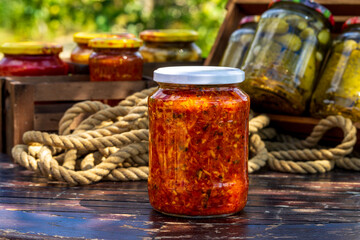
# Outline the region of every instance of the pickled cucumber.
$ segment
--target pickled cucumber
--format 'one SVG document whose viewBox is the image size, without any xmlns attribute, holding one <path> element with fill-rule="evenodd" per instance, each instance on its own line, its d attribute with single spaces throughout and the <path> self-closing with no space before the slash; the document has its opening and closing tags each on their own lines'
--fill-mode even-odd
<svg viewBox="0 0 360 240">
<path fill-rule="evenodd" d="M 286 48 L 291 50 L 295 52 L 299 50 L 300 49 L 302 44 L 301 40 L 297 35 L 288 33 L 284 35 L 275 37 L 275 40 L 280 43 Z"/>
<path fill-rule="evenodd" d="M 261 66 L 270 66 L 275 63 L 278 58 L 280 57 L 280 53 L 282 48 L 280 44 L 273 42 L 268 42 L 268 44 L 260 48 L 259 53 L 256 55 L 255 56 L 254 65 Z"/>
<path fill-rule="evenodd" d="M 314 38 L 315 38 L 315 32 L 313 28 L 309 27 L 305 28 L 302 32 L 301 30 L 300 37 L 305 40 L 309 39 Z"/>
<path fill-rule="evenodd" d="M 301 21 L 303 18 L 297 15 L 291 14 L 293 15 L 288 15 L 283 18 L 288 24 L 294 27 L 296 27 L 298 25 L 299 21 Z"/>
<path fill-rule="evenodd" d="M 358 96 L 360 87 L 360 60 L 359 62 L 360 56 L 360 50 L 353 50 L 350 55 L 348 60 L 344 74 L 343 74 L 341 83 L 338 91 L 340 92 L 340 96 L 345 97 L 353 97 Z M 349 40 L 347 41 L 351 41 L 353 40 Z"/>
<path fill-rule="evenodd" d="M 316 53 L 314 48 L 313 51 L 309 51 L 303 54 L 302 55 L 300 61 L 301 62 L 303 63 L 300 67 L 299 71 L 297 72 L 298 78 L 299 76 L 300 83 L 299 87 L 304 90 L 310 96 L 304 96 L 305 100 L 306 99 L 311 96 L 310 95 L 312 90 L 314 79 L 316 75 L 316 66 L 315 57 Z"/>
<path fill-rule="evenodd" d="M 245 45 L 250 43 L 253 39 L 254 35 L 252 34 L 245 34 L 240 37 L 240 42 Z"/>
<path fill-rule="evenodd" d="M 155 61 L 155 57 L 154 57 L 153 53 L 148 52 L 146 51 L 142 51 L 141 54 L 143 58 L 143 61 L 146 62 L 153 62 Z"/>
<path fill-rule="evenodd" d="M 323 58 L 323 54 L 321 52 L 317 51 L 316 52 L 316 61 L 318 62 L 322 62 Z"/>
<path fill-rule="evenodd" d="M 324 29 L 320 31 L 317 37 L 320 44 L 325 45 L 327 45 L 329 43 L 330 39 L 330 34 L 329 30 L 325 29 Z"/>
<path fill-rule="evenodd" d="M 345 54 L 350 54 L 353 50 L 357 49 L 358 45 L 356 41 L 352 40 L 346 40 L 346 41 L 339 43 L 335 46 L 334 51 Z"/>
<path fill-rule="evenodd" d="M 301 19 L 297 25 L 297 27 L 299 30 L 303 30 L 306 29 L 308 25 L 307 22 L 308 21 L 302 20 Z"/>
<path fill-rule="evenodd" d="M 262 24 L 260 24 L 261 28 L 262 31 L 270 33 L 281 34 L 287 33 L 289 29 L 289 25 L 285 20 L 278 18 L 266 18 L 265 20 L 264 18 Z"/>
</svg>

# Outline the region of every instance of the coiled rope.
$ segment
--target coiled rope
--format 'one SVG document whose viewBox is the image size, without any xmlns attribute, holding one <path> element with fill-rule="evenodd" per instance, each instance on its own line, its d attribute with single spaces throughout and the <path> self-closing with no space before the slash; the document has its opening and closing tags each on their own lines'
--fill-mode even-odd
<svg viewBox="0 0 360 240">
<path fill-rule="evenodd" d="M 66 111 L 59 123 L 59 135 L 36 131 L 26 132 L 23 136 L 24 144 L 13 146 L 12 155 L 15 162 L 26 168 L 44 176 L 51 180 L 66 182 L 72 185 L 81 185 L 94 183 L 103 180 L 115 181 L 146 180 L 148 176 L 148 123 L 147 98 L 156 88 L 151 88 L 135 93 L 119 103 L 115 108 L 97 101 L 86 101 L 78 103 Z M 275 130 L 267 127 L 270 121 L 266 115 L 260 115 L 251 118 L 249 122 L 250 142 L 250 158 L 248 164 L 249 173 L 255 172 L 267 164 L 271 169 L 282 172 L 301 173 L 321 173 L 332 170 L 335 165 L 342 168 L 360 171 L 360 158 L 354 157 L 345 157 L 351 153 L 356 142 L 356 129 L 350 120 L 339 116 L 332 116 L 320 121 L 308 138 L 301 140 L 288 136 L 277 134 Z M 334 127 L 340 127 L 344 133 L 344 137 L 341 143 L 333 148 L 319 148 L 318 143 L 326 131 Z M 91 114 L 84 120 L 71 132 L 71 126 L 81 114 Z"/>
</svg>

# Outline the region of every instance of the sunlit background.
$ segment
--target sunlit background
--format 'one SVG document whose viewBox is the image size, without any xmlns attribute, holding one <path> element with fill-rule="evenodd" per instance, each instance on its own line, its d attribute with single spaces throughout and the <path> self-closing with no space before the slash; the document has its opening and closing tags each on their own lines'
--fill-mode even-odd
<svg viewBox="0 0 360 240">
<path fill-rule="evenodd" d="M 65 50 L 61 57 L 68 57 L 69 52 L 74 45 L 72 38 L 73 33 L 81 31 L 88 32 L 114 32 L 127 31 L 138 36 L 141 31 L 145 29 L 182 28 L 196 30 L 199 34 L 198 46 L 202 49 L 204 58 L 208 55 L 215 40 L 219 28 L 225 17 L 226 12 L 225 7 L 227 0 L 0 0 L 0 34 L 1 38 L 0 43 L 11 41 L 48 41 L 57 42 L 63 44 Z"/>
</svg>

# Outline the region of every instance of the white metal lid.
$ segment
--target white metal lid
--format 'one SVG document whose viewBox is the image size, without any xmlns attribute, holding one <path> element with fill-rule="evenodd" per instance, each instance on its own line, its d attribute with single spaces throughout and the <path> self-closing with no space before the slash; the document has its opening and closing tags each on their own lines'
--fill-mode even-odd
<svg viewBox="0 0 360 240">
<path fill-rule="evenodd" d="M 175 67 L 166 67 L 160 68 L 154 71 L 154 81 L 161 83 L 183 84 L 200 85 L 205 85 L 228 84 L 233 84 L 243 82 L 245 78 L 245 74 L 242 70 L 235 68 L 228 67 L 202 66 L 179 66 Z"/>
</svg>

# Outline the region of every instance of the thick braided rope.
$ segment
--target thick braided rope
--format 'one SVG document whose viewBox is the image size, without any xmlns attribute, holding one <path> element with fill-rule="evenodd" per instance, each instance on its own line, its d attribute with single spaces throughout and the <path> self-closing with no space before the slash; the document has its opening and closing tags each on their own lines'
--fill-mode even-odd
<svg viewBox="0 0 360 240">
<path fill-rule="evenodd" d="M 59 133 L 63 135 L 71 134 L 70 133 L 70 126 L 76 117 L 83 113 L 95 113 L 101 110 L 109 108 L 109 106 L 100 102 L 96 101 L 85 101 L 76 104 L 65 112 L 64 117 L 60 120 L 59 125 Z"/>
<path fill-rule="evenodd" d="M 358 170 L 358 160 L 355 158 L 348 158 L 344 159 L 345 156 L 351 153 L 356 142 L 356 129 L 350 120 L 340 116 L 330 116 L 325 119 L 322 119 L 314 128 L 309 137 L 302 141 L 294 141 L 293 145 L 298 145 L 302 147 L 308 146 L 315 147 L 326 131 L 332 128 L 337 127 L 341 128 L 344 133 L 344 137 L 341 143 L 334 148 L 326 149 L 307 148 L 301 149 L 292 149 L 269 152 L 269 161 L 268 161 L 270 168 L 281 172 L 302 173 L 321 173 L 332 170 L 336 161 L 338 166 L 349 169 Z M 283 148 L 290 144 L 283 144 L 282 147 Z"/>
<path fill-rule="evenodd" d="M 122 180 L 138 180 L 147 178 L 148 171 L 147 167 L 141 167 L 135 168 L 131 166 L 136 166 L 148 165 L 148 141 L 147 95 L 155 89 L 146 89 L 127 98 L 121 104 L 128 106 L 133 106 L 131 109 L 127 107 L 129 113 L 122 118 L 123 121 L 117 121 L 111 126 L 105 126 L 105 132 L 101 129 L 92 130 L 85 133 L 73 134 L 62 136 L 34 131 L 26 132 L 23 137 L 24 142 L 30 145 L 18 145 L 13 148 L 12 153 L 15 161 L 29 169 L 41 174 L 49 178 L 67 182 L 74 185 L 79 184 L 88 184 L 102 179 Z M 65 125 L 64 129 L 73 123 L 68 119 L 73 119 L 77 116 L 73 113 L 82 114 L 77 110 L 79 106 L 75 106 L 75 110 L 70 110 L 63 117 L 62 121 Z M 117 149 L 106 156 L 99 156 L 101 149 L 113 148 Z M 61 158 L 52 155 L 60 149 L 71 149 L 64 153 L 61 153 Z M 86 156 L 79 160 L 80 155 L 86 153 L 91 154 L 90 151 L 94 151 L 96 157 Z M 99 111 L 102 115 L 113 110 L 113 108 L 107 108 Z M 126 152 L 128 146 L 138 150 L 137 152 Z M 89 108 L 84 107 L 80 104 L 85 112 L 89 112 Z M 106 164 L 110 159 L 114 164 Z M 83 171 L 74 171 L 79 164 L 79 170 Z M 129 167 L 125 169 L 117 169 L 117 168 Z M 138 130 L 130 130 L 135 127 Z M 107 175 L 112 176 L 107 179 Z M 62 166 L 58 165 L 62 162 Z M 111 171 L 115 171 L 113 175 Z"/>
<path fill-rule="evenodd" d="M 24 142 L 28 145 L 18 145 L 13 148 L 12 154 L 16 162 L 25 167 L 49 178 L 61 181 L 65 181 L 72 185 L 83 184 L 88 184 L 102 180 L 120 181 L 137 180 L 146 180 L 148 175 L 148 129 L 147 96 L 155 89 L 148 89 L 128 97 L 115 108 L 105 107 L 100 109 L 80 124 L 72 134 L 60 135 L 31 131 L 24 134 Z M 265 115 L 259 115 L 251 119 L 249 123 L 250 141 L 250 150 L 255 156 L 250 159 L 248 166 L 250 173 L 258 170 L 265 165 L 268 158 L 270 167 L 275 170 L 299 173 L 312 173 L 330 171 L 334 166 L 336 161 L 337 166 L 349 169 L 360 170 L 359 159 L 355 158 L 343 158 L 350 153 L 356 141 L 356 130 L 350 121 L 340 117 L 331 117 L 321 121 L 308 138 L 302 141 L 296 139 L 290 136 L 279 138 L 274 130 L 259 131 L 269 124 L 269 118 Z M 307 147 L 314 147 L 328 129 L 338 126 L 345 132 L 343 143 L 332 149 L 307 149 Z M 79 104 L 65 114 L 61 122 L 65 126 L 60 126 L 64 133 L 69 133 L 69 127 L 79 114 L 91 112 L 93 108 Z M 288 143 L 284 146 L 292 146 L 281 151 L 268 152 L 260 136 L 261 135 L 268 139 L 276 137 Z M 305 159 L 309 161 L 305 162 L 298 162 Z M 78 105 L 84 111 L 80 111 Z"/>
<path fill-rule="evenodd" d="M 77 132 L 80 132 L 92 129 L 96 126 L 100 125 L 100 123 L 104 121 L 108 121 L 110 119 L 115 119 L 115 118 L 124 116 L 128 113 L 130 108 L 137 105 L 140 106 L 144 106 L 138 103 L 140 102 L 147 98 L 149 94 L 153 92 L 156 88 L 151 88 L 149 89 L 145 89 L 140 92 L 138 92 L 126 98 L 119 103 L 118 106 L 112 108 L 108 111 L 99 111 L 83 121 L 82 121 L 76 129 Z"/>
</svg>

